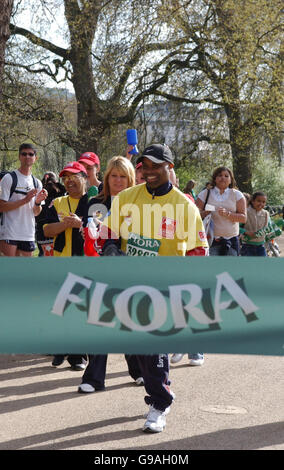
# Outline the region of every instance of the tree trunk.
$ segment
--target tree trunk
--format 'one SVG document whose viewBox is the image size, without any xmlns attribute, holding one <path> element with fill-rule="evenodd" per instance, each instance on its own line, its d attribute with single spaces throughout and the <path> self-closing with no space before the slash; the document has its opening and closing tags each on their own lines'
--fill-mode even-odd
<svg viewBox="0 0 284 470">
<path fill-rule="evenodd" d="M 247 193 L 251 194 L 252 190 L 252 176 L 250 156 L 250 146 L 243 147 L 233 143 L 231 146 L 233 162 L 233 170 L 235 177 L 238 189 L 243 192 L 247 192 Z"/>
<path fill-rule="evenodd" d="M 227 104 L 225 107 L 226 116 L 227 115 L 231 149 L 233 162 L 233 170 L 239 191 L 251 193 L 252 189 L 251 153 L 251 146 L 254 140 L 253 137 L 253 126 L 247 121 L 243 123 L 242 120 L 240 105 L 236 104 Z"/>
<path fill-rule="evenodd" d="M 5 60 L 5 55 L 6 43 L 9 38 L 10 34 L 9 24 L 13 5 L 13 0 L 1 0 L 1 4 L 0 25 L 0 99 L 2 96 L 2 88 L 3 72 Z"/>
</svg>

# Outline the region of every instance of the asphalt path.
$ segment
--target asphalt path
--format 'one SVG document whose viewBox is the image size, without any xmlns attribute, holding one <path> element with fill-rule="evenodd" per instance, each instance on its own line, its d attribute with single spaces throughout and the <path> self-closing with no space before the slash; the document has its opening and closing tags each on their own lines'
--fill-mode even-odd
<svg viewBox="0 0 284 470">
<path fill-rule="evenodd" d="M 283 383 L 284 357 L 205 354 L 205 364 L 200 367 L 189 367 L 186 354 L 181 362 L 171 367 L 170 376 L 176 399 L 167 418 L 167 426 L 161 434 L 143 434 L 144 414 L 147 410 L 144 400 L 144 388 L 136 386 L 128 374 L 124 356 L 112 354 L 108 357 L 106 391 L 86 395 L 78 394 L 77 388 L 81 381 L 81 372 L 71 371 L 66 361 L 58 369 L 51 366 L 51 357 L 40 355 L 0 355 L 0 450 L 76 450 L 103 451 L 120 450 L 153 451 L 178 450 L 182 451 L 207 450 L 284 450 L 284 402 Z M 277 240 L 284 255 L 284 236 Z"/>
<path fill-rule="evenodd" d="M 284 449 L 284 410 L 283 377 L 284 358 L 267 356 L 220 355 L 206 354 L 204 366 L 189 368 L 187 355 L 171 369 L 172 387 L 176 395 L 176 399 L 167 418 L 167 426 L 161 434 L 146 434 L 140 431 L 145 420 L 143 415 L 147 410 L 144 400 L 144 388 L 136 386 L 128 375 L 124 355 L 109 355 L 105 391 L 84 395 L 77 392 L 82 372 L 71 371 L 66 362 L 58 368 L 51 367 L 51 357 L 32 355 L 0 356 L 0 376 L 1 380 L 0 395 L 1 424 L 0 429 L 0 450 L 115 450 L 119 449 L 152 450 L 235 450 Z"/>
</svg>

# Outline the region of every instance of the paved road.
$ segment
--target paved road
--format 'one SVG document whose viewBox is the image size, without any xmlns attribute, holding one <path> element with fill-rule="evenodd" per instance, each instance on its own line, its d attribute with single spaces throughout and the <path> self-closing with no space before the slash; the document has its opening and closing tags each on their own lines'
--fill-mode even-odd
<svg viewBox="0 0 284 470">
<path fill-rule="evenodd" d="M 163 433 L 149 435 L 141 432 L 146 406 L 143 401 L 144 388 L 135 386 L 128 375 L 123 355 L 110 355 L 108 363 L 107 390 L 84 396 L 77 393 L 81 373 L 70 370 L 65 362 L 58 370 L 50 367 L 50 357 L 37 355 L 0 356 L 0 405 L 1 415 L 0 438 L 0 450 L 21 450 L 25 449 L 48 450 L 100 450 L 123 449 L 150 450 L 245 449 L 284 449 L 284 418 L 283 374 L 284 358 L 256 356 L 218 355 L 207 355 L 203 367 L 189 367 L 187 357 L 171 369 L 171 379 L 177 398 L 167 419 L 167 427 Z"/>
<path fill-rule="evenodd" d="M 242 450 L 267 449 L 284 450 L 284 404 L 283 383 L 284 357 L 223 355 L 206 354 L 203 367 L 189 367 L 187 357 L 171 369 L 172 386 L 177 398 L 167 419 L 167 427 L 163 433 L 149 435 L 140 432 L 144 421 L 143 415 L 147 409 L 144 403 L 144 388 L 135 386 L 128 374 L 123 355 L 109 355 L 106 391 L 88 395 L 77 394 L 77 387 L 80 383 L 81 373 L 71 371 L 66 363 L 57 369 L 51 368 L 51 357 L 36 355 L 0 356 L 0 450 L 21 450 L 25 449 L 48 450 L 116 450 L 120 449 L 153 450 L 184 450 L 235 449 Z M 279 243 L 284 254 L 283 236 Z"/>
</svg>

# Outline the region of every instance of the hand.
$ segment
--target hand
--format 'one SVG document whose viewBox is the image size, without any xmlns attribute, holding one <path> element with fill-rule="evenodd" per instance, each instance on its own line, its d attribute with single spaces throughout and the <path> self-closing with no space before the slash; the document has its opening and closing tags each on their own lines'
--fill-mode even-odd
<svg viewBox="0 0 284 470">
<path fill-rule="evenodd" d="M 220 207 L 218 210 L 219 215 L 221 215 L 223 217 L 229 218 L 231 214 L 231 212 L 224 208 Z"/>
<path fill-rule="evenodd" d="M 245 232 L 244 236 L 245 235 L 248 236 L 250 238 L 254 238 L 255 236 L 255 232 L 249 231 L 250 232 Z"/>
<path fill-rule="evenodd" d="M 23 200 L 25 202 L 23 203 L 28 203 L 36 196 L 37 192 L 37 190 L 35 189 L 33 189 L 29 191 L 28 192 Z"/>
<path fill-rule="evenodd" d="M 70 215 L 65 217 L 64 217 L 63 221 L 67 229 L 68 228 L 81 228 L 81 226 L 82 222 L 80 217 L 73 213 L 70 213 Z"/>
<path fill-rule="evenodd" d="M 127 147 L 126 154 L 126 158 L 131 161 L 133 155 L 130 153 L 132 149 L 133 151 L 134 147 L 133 145 L 128 145 Z"/>
<path fill-rule="evenodd" d="M 47 198 L 48 194 L 48 192 L 44 189 L 42 189 L 37 195 L 35 201 L 38 205 L 39 204 L 44 200 Z"/>
</svg>

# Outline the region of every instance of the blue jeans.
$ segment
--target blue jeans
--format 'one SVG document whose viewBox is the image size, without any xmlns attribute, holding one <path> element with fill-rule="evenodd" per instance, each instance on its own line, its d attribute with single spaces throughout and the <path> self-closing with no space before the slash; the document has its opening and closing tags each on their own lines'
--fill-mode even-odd
<svg viewBox="0 0 284 470">
<path fill-rule="evenodd" d="M 243 244 L 241 250 L 241 256 L 267 256 L 266 250 L 264 245 L 257 245 Z"/>
</svg>

